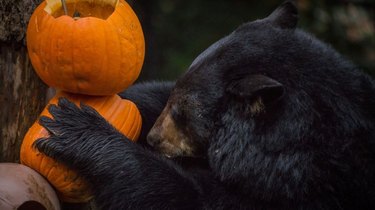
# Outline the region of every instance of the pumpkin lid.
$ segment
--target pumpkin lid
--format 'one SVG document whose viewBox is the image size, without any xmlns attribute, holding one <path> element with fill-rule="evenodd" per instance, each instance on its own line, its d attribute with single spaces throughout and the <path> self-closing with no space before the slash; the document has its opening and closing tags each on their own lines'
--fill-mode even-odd
<svg viewBox="0 0 375 210">
<path fill-rule="evenodd" d="M 67 8 L 68 16 L 75 17 L 79 14 L 79 17 L 94 17 L 102 19 L 106 19 L 112 14 L 120 0 L 96 0 L 95 2 L 91 0 L 78 1 L 74 0 L 64 0 Z M 46 5 L 44 11 L 56 18 L 65 15 L 64 9 L 62 5 L 62 0 L 46 0 Z M 101 7 L 97 7 L 98 4 Z"/>
</svg>

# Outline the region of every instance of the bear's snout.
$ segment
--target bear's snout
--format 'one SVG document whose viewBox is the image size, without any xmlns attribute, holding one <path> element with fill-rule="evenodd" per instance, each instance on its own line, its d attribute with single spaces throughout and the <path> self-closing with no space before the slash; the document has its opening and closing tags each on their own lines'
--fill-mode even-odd
<svg viewBox="0 0 375 210">
<path fill-rule="evenodd" d="M 175 122 L 170 113 L 168 108 L 165 108 L 162 113 L 157 120 L 147 137 L 147 141 L 149 145 L 150 145 L 166 156 L 168 157 L 185 156 L 193 156 L 194 150 L 190 143 L 191 142 L 187 136 L 176 126 Z"/>
<path fill-rule="evenodd" d="M 160 128 L 156 128 L 155 125 L 151 130 L 147 136 L 147 142 L 150 146 L 155 147 L 156 147 L 160 144 L 161 140 L 161 136 L 160 136 L 158 131 L 156 131 Z"/>
</svg>

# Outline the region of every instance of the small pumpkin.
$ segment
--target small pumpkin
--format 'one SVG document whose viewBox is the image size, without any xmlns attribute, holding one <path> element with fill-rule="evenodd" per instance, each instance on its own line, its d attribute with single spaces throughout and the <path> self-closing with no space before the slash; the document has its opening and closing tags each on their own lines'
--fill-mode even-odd
<svg viewBox="0 0 375 210">
<path fill-rule="evenodd" d="M 68 168 L 36 150 L 32 145 L 37 139 L 48 136 L 48 132 L 36 121 L 25 136 L 21 146 L 20 157 L 21 163 L 30 167 L 37 171 L 49 180 L 49 181 L 56 189 L 63 200 L 67 202 L 85 202 L 91 199 L 92 197 L 84 180 L 81 178 L 73 171 Z M 82 102 L 92 107 L 96 110 L 110 123 L 117 129 L 131 140 L 135 141 L 139 136 L 141 129 L 141 116 L 135 104 L 128 100 L 121 99 L 118 95 L 106 96 L 92 96 L 73 94 L 63 92 L 59 92 L 50 100 L 49 104 L 55 104 L 58 102 L 58 98 L 65 97 L 76 104 L 80 104 Z M 46 107 L 41 114 L 41 116 L 51 116 Z"/>
<path fill-rule="evenodd" d="M 136 15 L 128 4 L 123 0 L 97 0 L 93 1 L 83 0 L 66 0 L 68 15 L 63 15 L 61 0 L 47 0 L 36 8 L 29 21 L 27 32 L 27 46 L 30 59 L 33 66 L 40 78 L 48 85 L 68 92 L 92 95 L 108 95 L 115 94 L 125 89 L 133 83 L 138 77 L 143 64 L 145 52 L 145 46 L 142 28 Z"/>
</svg>

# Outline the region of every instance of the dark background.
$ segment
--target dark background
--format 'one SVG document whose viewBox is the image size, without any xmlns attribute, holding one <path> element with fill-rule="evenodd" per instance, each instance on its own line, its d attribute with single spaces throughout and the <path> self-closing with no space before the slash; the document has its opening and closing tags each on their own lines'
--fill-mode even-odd
<svg viewBox="0 0 375 210">
<path fill-rule="evenodd" d="M 252 1 L 248 0 L 130 0 L 129 2 L 139 17 L 143 27 L 146 41 L 146 56 L 144 66 L 139 81 L 146 80 L 168 80 L 175 79 L 184 72 L 196 56 L 211 44 L 232 31 L 240 24 L 249 21 L 262 18 L 268 15 L 283 1 L 279 0 Z M 297 3 L 300 15 L 299 27 L 313 34 L 327 43 L 331 44 L 337 50 L 355 63 L 361 68 L 374 76 L 375 72 L 375 0 L 299 0 Z"/>
<path fill-rule="evenodd" d="M 245 22 L 266 16 L 276 8 L 284 0 L 266 0 L 262 1 L 248 0 L 128 0 L 138 15 L 142 23 L 146 39 L 146 56 L 144 68 L 138 81 L 149 80 L 173 80 L 183 73 L 196 56 L 211 44 L 232 31 L 239 25 Z M 30 15 L 42 0 L 0 0 L 0 162 L 19 162 L 19 148 L 26 132 L 35 121 L 46 104 L 51 95 L 46 93 L 48 87 L 39 79 L 34 71 L 28 58 L 25 42 L 25 34 Z M 375 76 L 375 0 L 298 0 L 300 15 L 299 27 L 314 34 L 326 42 L 331 44 L 340 52 L 356 63 L 361 68 Z M 72 210 L 74 208 L 69 206 L 64 208 Z M 76 209 L 96 209 L 89 207 Z"/>
</svg>

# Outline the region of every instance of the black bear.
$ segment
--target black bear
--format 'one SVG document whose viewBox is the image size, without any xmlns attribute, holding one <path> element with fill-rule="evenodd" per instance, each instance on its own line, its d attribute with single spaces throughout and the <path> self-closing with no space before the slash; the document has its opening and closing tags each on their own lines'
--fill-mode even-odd
<svg viewBox="0 0 375 210">
<path fill-rule="evenodd" d="M 38 140 L 35 146 L 42 152 L 75 169 L 91 183 L 98 206 L 104 209 L 264 209 L 375 209 L 375 85 L 373 80 L 365 75 L 331 48 L 310 35 L 296 28 L 297 12 L 293 3 L 285 2 L 268 17 L 242 25 L 231 34 L 217 42 L 200 55 L 176 84 L 172 91 L 167 104 L 148 136 L 148 142 L 166 156 L 159 155 L 129 141 L 109 124 L 93 109 L 84 105 L 78 107 L 65 99 L 60 99 L 58 105 L 51 105 L 49 109 L 54 118 L 41 117 L 40 122 L 52 135 L 48 138 Z M 208 163 L 207 170 L 187 171 L 168 157 L 185 156 L 207 159 Z"/>
</svg>

